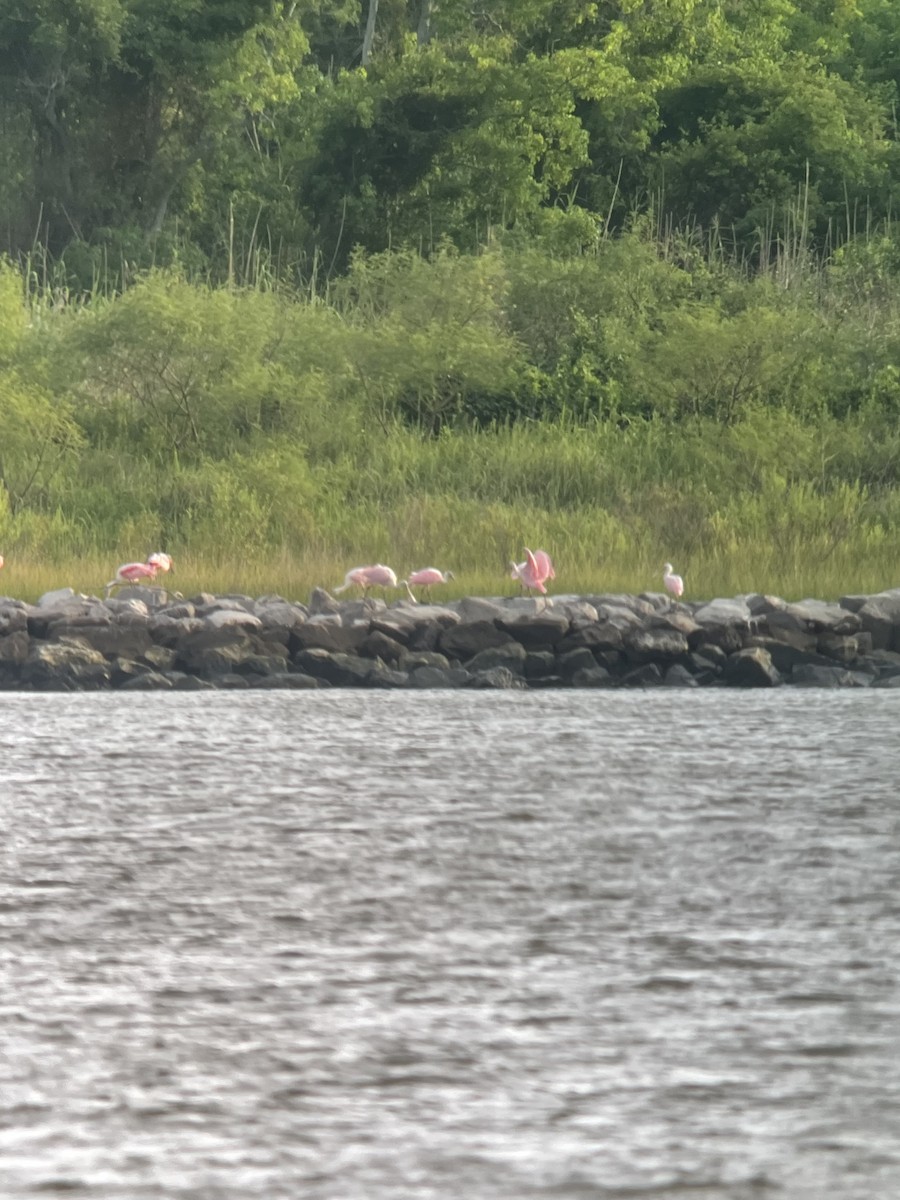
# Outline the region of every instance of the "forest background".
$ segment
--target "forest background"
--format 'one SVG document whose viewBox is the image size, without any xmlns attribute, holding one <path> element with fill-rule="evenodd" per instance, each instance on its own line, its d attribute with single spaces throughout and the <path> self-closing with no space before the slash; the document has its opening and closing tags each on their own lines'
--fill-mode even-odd
<svg viewBox="0 0 900 1200">
<path fill-rule="evenodd" d="M 899 182 L 900 3 L 876 0 L 0 0 L 0 486 L 0 538 L 6 587 L 23 596 L 63 584 L 96 591 L 118 561 L 162 548 L 175 556 L 179 587 L 299 595 L 366 561 L 453 569 L 458 593 L 513 591 L 504 564 L 539 544 L 555 557 L 561 591 L 658 590 L 664 558 L 683 569 L 691 596 L 759 591 L 824 596 L 900 585 L 900 235 L 893 212 Z"/>
</svg>

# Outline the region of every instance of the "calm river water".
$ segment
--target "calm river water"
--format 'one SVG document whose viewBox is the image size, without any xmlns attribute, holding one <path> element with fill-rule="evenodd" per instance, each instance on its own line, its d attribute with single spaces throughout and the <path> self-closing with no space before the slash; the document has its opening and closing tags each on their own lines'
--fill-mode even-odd
<svg viewBox="0 0 900 1200">
<path fill-rule="evenodd" d="M 671 1197 L 681 1200 L 895 1200 L 900 1180 L 900 693 L 804 692 L 283 693 L 0 695 L 0 1194 L 7 1200 L 41 1196 L 121 1200 L 506 1200 Z"/>
</svg>

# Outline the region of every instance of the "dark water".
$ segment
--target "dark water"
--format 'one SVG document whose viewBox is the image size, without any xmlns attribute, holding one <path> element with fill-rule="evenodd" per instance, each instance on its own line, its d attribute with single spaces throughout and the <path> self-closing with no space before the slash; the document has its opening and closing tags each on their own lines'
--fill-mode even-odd
<svg viewBox="0 0 900 1200">
<path fill-rule="evenodd" d="M 804 693 L 361 693 L 0 696 L 0 1038 L 0 1195 L 211 1200 L 503 1200 L 665 1197 L 741 1200 L 892 1200 L 900 1194 L 900 694 Z"/>
</svg>

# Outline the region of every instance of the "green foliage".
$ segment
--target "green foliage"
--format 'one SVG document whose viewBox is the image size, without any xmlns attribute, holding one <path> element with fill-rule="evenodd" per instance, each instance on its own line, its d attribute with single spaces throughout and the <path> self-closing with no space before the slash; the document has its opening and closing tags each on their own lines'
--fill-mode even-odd
<svg viewBox="0 0 900 1200">
<path fill-rule="evenodd" d="M 849 240 L 828 265 L 754 275 L 696 235 L 654 237 L 646 219 L 621 237 L 593 236 L 578 218 L 561 211 L 540 240 L 513 233 L 476 257 L 444 245 L 426 258 L 409 250 L 355 255 L 345 276 L 320 292 L 190 283 L 182 271 L 152 271 L 119 294 L 96 294 L 85 303 L 0 268 L 0 535 L 8 562 L 82 556 L 101 562 L 165 547 L 182 560 L 202 560 L 207 577 L 240 587 L 244 569 L 267 591 L 265 563 L 279 562 L 292 589 L 334 585 L 352 562 L 378 558 L 402 570 L 432 562 L 459 571 L 463 589 L 494 591 L 509 587 L 504 565 L 526 545 L 543 544 L 555 556 L 565 590 L 656 587 L 662 561 L 675 560 L 691 581 L 691 594 L 758 589 L 797 594 L 890 586 L 900 546 L 900 289 L 893 233 Z M 100 587 L 110 575 L 97 565 L 80 586 Z"/>
<path fill-rule="evenodd" d="M 470 419 L 482 425 L 516 416 L 528 399 L 529 372 L 522 360 L 521 348 L 509 332 L 506 319 L 506 283 L 502 264 L 496 255 L 462 258 L 446 251 L 428 261 L 408 253 L 355 258 L 345 281 L 335 289 L 336 303 L 357 326 L 348 348 L 351 366 L 368 408 L 385 430 L 396 417 L 434 434 L 446 425 Z"/>
</svg>

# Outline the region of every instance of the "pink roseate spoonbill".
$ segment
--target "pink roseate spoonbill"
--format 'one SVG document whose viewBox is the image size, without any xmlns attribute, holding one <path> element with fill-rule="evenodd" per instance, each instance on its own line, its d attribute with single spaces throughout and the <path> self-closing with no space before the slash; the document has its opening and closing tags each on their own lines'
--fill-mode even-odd
<svg viewBox="0 0 900 1200">
<path fill-rule="evenodd" d="M 367 599 L 369 589 L 374 586 L 385 588 L 398 588 L 396 573 L 391 568 L 381 564 L 355 568 L 347 572 L 343 584 L 334 589 L 335 594 L 341 593 L 353 585 L 361 588 L 364 599 Z"/>
<path fill-rule="evenodd" d="M 2 568 L 4 564 L 4 559 L 2 555 L 0 555 L 0 568 Z"/>
<path fill-rule="evenodd" d="M 109 597 L 112 587 L 130 584 L 139 584 L 146 581 L 153 582 L 159 569 L 158 565 L 149 560 L 145 562 L 134 562 L 123 564 L 117 569 L 115 578 L 105 585 L 105 598 Z"/>
<path fill-rule="evenodd" d="M 155 552 L 148 556 L 147 563 L 155 566 L 158 572 L 165 574 L 173 569 L 173 560 L 168 554 L 161 552 Z"/>
<path fill-rule="evenodd" d="M 432 586 L 452 581 L 455 577 L 451 571 L 443 572 L 433 566 L 413 571 L 405 581 L 408 594 L 415 600 L 410 588 L 414 586 L 423 588 L 424 594 L 430 599 Z"/>
<path fill-rule="evenodd" d="M 525 548 L 526 560 L 520 564 L 510 563 L 511 577 L 518 581 L 523 590 L 535 590 L 542 594 L 546 594 L 545 580 L 552 576 L 552 565 L 545 552 L 538 551 L 544 557 L 540 560 L 530 549 Z"/>
<path fill-rule="evenodd" d="M 684 583 L 682 577 L 674 572 L 672 563 L 666 562 L 664 566 L 663 582 L 666 590 L 669 594 L 676 598 L 680 598 L 684 590 Z"/>
<path fill-rule="evenodd" d="M 541 575 L 543 581 L 550 579 L 555 579 L 555 571 L 549 555 L 543 550 L 534 551 L 534 557 Z"/>
</svg>

